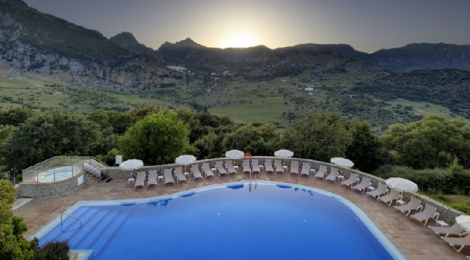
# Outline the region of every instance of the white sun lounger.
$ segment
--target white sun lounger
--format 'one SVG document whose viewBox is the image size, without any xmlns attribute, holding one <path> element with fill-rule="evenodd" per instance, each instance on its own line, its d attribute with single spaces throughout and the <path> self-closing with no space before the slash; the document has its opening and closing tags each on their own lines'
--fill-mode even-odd
<svg viewBox="0 0 470 260">
<path fill-rule="evenodd" d="M 383 195 L 387 190 L 387 186 L 385 184 L 381 183 L 379 183 L 377 189 L 374 190 L 366 193 L 366 195 L 371 196 L 376 199 L 379 199 L 381 195 Z"/>
<path fill-rule="evenodd" d="M 243 169 L 243 173 L 251 173 L 251 169 L 249 160 L 243 160 L 243 164 L 242 165 Z"/>
<path fill-rule="evenodd" d="M 209 163 L 203 163 L 203 169 L 205 176 L 205 178 L 209 177 L 213 177 L 214 175 L 214 174 L 210 168 Z"/>
<path fill-rule="evenodd" d="M 459 252 L 466 246 L 470 246 L 470 235 L 468 235 L 466 236 L 461 238 L 447 237 L 443 238 L 443 240 L 447 242 L 451 246 L 458 252 Z M 456 247 L 461 246 L 458 248 Z"/>
<path fill-rule="evenodd" d="M 420 205 L 421 201 L 414 197 L 411 197 L 409 203 L 399 206 L 394 206 L 395 209 L 400 211 L 407 216 L 409 216 L 410 212 L 413 210 L 417 210 L 421 209 L 421 211 L 423 207 L 421 204 Z"/>
<path fill-rule="evenodd" d="M 169 169 L 164 169 L 164 185 L 168 184 L 169 183 L 173 183 L 174 185 L 174 179 L 172 175 L 172 169 L 167 168 Z"/>
<path fill-rule="evenodd" d="M 350 178 L 346 180 L 341 183 L 343 185 L 345 185 L 351 188 L 353 184 L 357 182 L 358 180 L 358 174 L 354 173 L 351 173 L 349 177 Z"/>
<path fill-rule="evenodd" d="M 135 182 L 134 188 L 138 186 L 140 186 L 144 187 L 145 177 L 146 177 L 145 172 L 141 171 L 142 172 L 138 172 L 137 175 Z"/>
<path fill-rule="evenodd" d="M 235 173 L 236 175 L 237 171 L 234 167 L 231 160 L 228 161 L 227 160 L 225 164 L 228 174 Z"/>
<path fill-rule="evenodd" d="M 203 177 L 201 173 L 197 164 L 193 164 L 191 168 L 191 171 L 193 175 L 194 180 L 198 178 L 201 178 L 202 180 Z"/>
<path fill-rule="evenodd" d="M 293 174 L 297 174 L 298 176 L 299 172 L 299 162 L 297 161 L 293 161 L 291 162 L 291 166 L 290 173 Z"/>
<path fill-rule="evenodd" d="M 157 186 L 158 181 L 157 180 L 157 171 L 155 170 L 150 170 L 148 173 L 147 189 L 149 185 L 153 185 Z"/>
<path fill-rule="evenodd" d="M 309 176 L 310 170 L 310 164 L 307 162 L 303 162 L 302 164 L 301 173 L 299 174 L 304 175 L 305 175 Z"/>
<path fill-rule="evenodd" d="M 436 216 L 437 208 L 428 204 L 427 203 L 423 211 L 418 213 L 412 214 L 410 217 L 413 219 L 420 221 L 424 226 L 427 224 L 428 220 Z"/>
<path fill-rule="evenodd" d="M 329 180 L 334 182 L 335 183 L 338 176 L 339 176 L 339 172 L 337 168 L 333 167 L 331 167 L 330 172 L 330 174 L 324 179 L 328 181 Z M 321 165 L 320 168 L 321 170 L 321 167 L 324 165 Z M 325 165 L 324 167 L 326 168 Z"/>
<path fill-rule="evenodd" d="M 326 166 L 322 165 L 320 165 L 320 167 L 318 171 L 314 176 L 314 178 L 322 178 L 320 179 L 324 180 L 327 173 L 327 169 Z"/>
<path fill-rule="evenodd" d="M 388 206 L 392 206 L 391 205 L 394 200 L 398 200 L 402 198 L 402 196 L 398 190 L 392 189 L 391 190 L 389 194 L 379 198 L 378 200 L 383 202 L 387 204 Z"/>
<path fill-rule="evenodd" d="M 449 227 L 445 227 L 429 226 L 427 226 L 441 238 L 444 238 L 450 236 L 460 236 L 460 237 L 466 234 L 467 232 L 466 230 L 461 227 L 458 223 L 455 223 L 453 226 Z M 444 236 L 441 236 L 441 234 L 444 234 Z"/>
<path fill-rule="evenodd" d="M 370 179 L 371 178 L 363 177 L 360 183 L 353 187 L 354 190 L 357 190 L 363 193 L 365 193 L 365 191 L 370 184 L 371 184 Z"/>
<path fill-rule="evenodd" d="M 181 181 L 187 181 L 186 178 L 183 173 L 182 167 L 176 167 L 174 171 L 177 183 L 179 183 Z"/>
<path fill-rule="evenodd" d="M 223 167 L 223 162 L 221 161 L 217 161 L 216 164 L 216 168 L 219 175 L 219 176 L 222 175 L 228 175 L 228 174 L 227 170 Z"/>
<path fill-rule="evenodd" d="M 275 160 L 275 169 L 276 173 L 284 173 L 284 169 L 282 164 L 281 161 L 282 160 Z"/>
<path fill-rule="evenodd" d="M 265 162 L 265 171 L 266 173 L 270 172 L 273 173 L 273 169 L 272 160 L 270 159 L 266 159 Z"/>
<path fill-rule="evenodd" d="M 252 172 L 253 174 L 260 173 L 260 168 L 258 163 L 258 159 L 252 159 L 251 165 L 252 169 Z"/>
</svg>

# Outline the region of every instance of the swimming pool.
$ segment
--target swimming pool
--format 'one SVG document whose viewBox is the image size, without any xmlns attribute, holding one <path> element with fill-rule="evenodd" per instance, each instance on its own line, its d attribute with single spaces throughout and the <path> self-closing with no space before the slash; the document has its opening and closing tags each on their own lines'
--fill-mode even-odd
<svg viewBox="0 0 470 260">
<path fill-rule="evenodd" d="M 83 223 L 81 228 L 78 220 L 71 218 L 65 219 L 61 230 L 60 219 L 57 219 L 35 235 L 39 237 L 41 245 L 50 240 L 68 240 L 72 248 L 93 250 L 92 257 L 96 259 L 292 259 L 296 258 L 311 259 L 406 259 L 360 209 L 345 199 L 325 191 L 297 185 L 293 186 L 281 183 L 259 182 L 256 189 L 246 182 L 208 187 L 161 198 L 118 201 L 97 201 L 79 202 L 66 212 L 81 219 Z"/>
<path fill-rule="evenodd" d="M 76 167 L 70 166 L 65 166 L 67 167 L 54 168 L 38 174 L 38 181 L 41 182 L 51 182 L 60 180 L 68 178 L 73 176 L 74 175 L 79 173 L 80 169 Z"/>
</svg>

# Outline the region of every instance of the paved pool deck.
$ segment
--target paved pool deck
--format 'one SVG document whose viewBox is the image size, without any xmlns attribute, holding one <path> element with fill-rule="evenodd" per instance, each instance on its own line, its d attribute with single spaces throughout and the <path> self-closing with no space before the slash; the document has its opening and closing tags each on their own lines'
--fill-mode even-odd
<svg viewBox="0 0 470 260">
<path fill-rule="evenodd" d="M 458 253 L 429 229 L 417 221 L 413 220 L 383 203 L 361 193 L 350 189 L 337 182 L 324 181 L 318 178 L 278 173 L 265 173 L 264 171 L 257 175 L 257 179 L 304 185 L 334 193 L 347 199 L 363 210 L 368 216 L 374 222 L 405 257 L 410 260 L 417 259 L 437 259 L 441 260 L 468 259 L 464 256 L 470 255 L 470 249 L 466 248 L 460 253 Z M 227 176 L 217 176 L 195 181 L 191 179 L 186 182 L 165 185 L 159 181 L 157 188 L 153 185 L 147 189 L 139 187 L 135 189 L 129 184 L 127 179 L 114 179 L 110 183 L 95 185 L 87 185 L 72 193 L 59 197 L 44 199 L 35 199 L 19 208 L 14 210 L 14 214 L 23 218 L 29 230 L 22 235 L 27 239 L 39 231 L 47 224 L 64 212 L 78 201 L 89 200 L 110 200 L 136 198 L 144 198 L 165 195 L 209 185 L 226 183 L 249 179 L 249 174 L 239 174 Z M 427 225 L 436 226 L 435 220 L 430 220 Z"/>
</svg>

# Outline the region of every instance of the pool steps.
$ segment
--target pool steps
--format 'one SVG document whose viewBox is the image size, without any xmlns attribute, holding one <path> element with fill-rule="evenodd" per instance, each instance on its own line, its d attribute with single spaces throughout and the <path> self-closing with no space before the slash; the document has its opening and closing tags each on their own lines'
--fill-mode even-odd
<svg viewBox="0 0 470 260">
<path fill-rule="evenodd" d="M 79 217 L 82 221 L 82 227 L 78 229 L 79 225 L 73 226 L 79 222 L 75 219 L 70 217 L 64 220 L 62 230 L 60 224 L 59 224 L 48 234 L 40 240 L 40 245 L 42 245 L 49 241 L 68 241 L 69 245 L 72 249 L 90 249 L 94 251 L 90 259 L 94 258 L 101 252 L 103 248 L 110 240 L 123 224 L 130 214 L 131 210 L 113 209 L 101 209 L 93 207 L 81 207 L 71 215 Z"/>
</svg>

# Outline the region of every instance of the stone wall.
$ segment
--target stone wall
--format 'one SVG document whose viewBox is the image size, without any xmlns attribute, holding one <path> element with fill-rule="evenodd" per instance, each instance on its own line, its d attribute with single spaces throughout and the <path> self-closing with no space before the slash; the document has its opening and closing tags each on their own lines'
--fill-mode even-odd
<svg viewBox="0 0 470 260">
<path fill-rule="evenodd" d="M 70 193 L 85 185 L 84 178 L 84 171 L 72 177 L 64 180 L 48 183 L 22 183 L 18 185 L 18 189 L 17 193 L 19 197 L 45 198 L 54 197 Z M 79 179 L 84 181 L 79 185 Z"/>
</svg>

